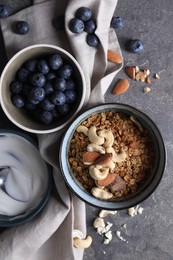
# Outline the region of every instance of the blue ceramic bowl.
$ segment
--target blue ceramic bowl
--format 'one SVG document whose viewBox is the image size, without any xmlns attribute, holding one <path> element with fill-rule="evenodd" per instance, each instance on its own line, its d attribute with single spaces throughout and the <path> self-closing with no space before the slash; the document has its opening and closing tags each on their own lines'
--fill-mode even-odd
<svg viewBox="0 0 173 260">
<path fill-rule="evenodd" d="M 38 149 L 39 162 L 41 163 L 45 170 L 45 174 L 43 177 L 46 181 L 45 189 L 41 197 L 38 201 L 38 202 L 34 203 L 34 206 L 26 211 L 18 215 L 9 216 L 5 215 L 0 215 L 0 227 L 10 227 L 25 223 L 30 221 L 41 212 L 47 203 L 51 192 L 52 186 L 52 170 L 50 166 L 43 160 L 40 154 L 35 141 L 30 137 L 29 136 L 18 131 L 8 130 L 5 129 L 0 131 L 0 137 L 8 136 L 12 135 L 13 137 L 16 136 L 16 138 L 20 138 L 24 143 L 25 141 L 25 146 L 30 145 L 35 149 L 36 149 L 36 154 Z M 34 163 L 35 158 L 33 157 L 29 159 Z M 1 162 L 1 166 L 3 164 L 2 160 Z M 28 156 L 26 152 L 26 157 Z"/>
<path fill-rule="evenodd" d="M 85 202 L 93 206 L 110 210 L 118 210 L 128 208 L 136 205 L 140 203 L 150 196 L 155 190 L 159 184 L 161 180 L 162 176 L 164 172 L 166 160 L 166 155 L 165 146 L 160 132 L 158 128 L 151 118 L 142 112 L 133 107 L 127 105 L 121 104 L 104 104 L 92 108 L 83 113 L 76 118 L 72 123 L 68 129 L 62 141 L 59 155 L 59 159 L 62 172 L 65 180 L 72 192 Z M 144 128 L 148 129 L 153 143 L 155 155 L 155 160 L 154 169 L 150 175 L 139 187 L 135 193 L 127 196 L 120 200 L 114 201 L 108 201 L 100 200 L 92 196 L 92 194 L 85 189 L 79 182 L 77 182 L 72 172 L 72 170 L 68 160 L 68 154 L 71 140 L 76 129 L 82 122 L 94 114 L 95 114 L 107 111 L 120 112 L 125 114 L 130 117 L 130 116 L 134 116 Z"/>
</svg>

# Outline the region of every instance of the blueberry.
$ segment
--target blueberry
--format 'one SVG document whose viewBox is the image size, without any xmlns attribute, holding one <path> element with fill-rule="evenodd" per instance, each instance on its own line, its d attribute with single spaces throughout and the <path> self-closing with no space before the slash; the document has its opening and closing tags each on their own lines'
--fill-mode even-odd
<svg viewBox="0 0 173 260">
<path fill-rule="evenodd" d="M 52 70 L 58 70 L 63 63 L 63 61 L 60 55 L 56 54 L 54 54 L 50 56 L 49 61 L 49 65 Z"/>
<path fill-rule="evenodd" d="M 28 101 L 33 104 L 35 105 L 39 104 L 43 99 L 44 101 L 45 96 L 45 92 L 43 88 L 41 87 L 33 87 L 28 96 Z"/>
<path fill-rule="evenodd" d="M 13 95 L 12 98 L 12 102 L 14 105 L 15 106 L 19 108 L 23 107 L 25 103 L 24 102 L 24 98 L 23 100 L 22 96 L 15 94 L 17 95 Z"/>
<path fill-rule="evenodd" d="M 32 85 L 36 87 L 40 87 L 44 86 L 45 82 L 46 84 L 46 79 L 44 75 L 41 73 L 36 73 L 32 75 L 31 76 L 30 80 L 32 84 Z"/>
<path fill-rule="evenodd" d="M 130 40 L 128 43 L 128 48 L 130 52 L 135 53 L 142 53 L 144 49 L 144 46 L 142 41 L 138 39 L 134 39 L 136 40 Z"/>
<path fill-rule="evenodd" d="M 75 18 L 74 18 L 70 20 L 69 27 L 70 31 L 76 34 L 79 34 L 83 32 L 84 30 L 84 22 L 82 20 Z"/>
<path fill-rule="evenodd" d="M 49 71 L 49 67 L 46 61 L 44 60 L 39 60 L 38 63 L 37 67 L 38 65 L 38 71 L 43 74 L 43 75 L 48 73 Z"/>
<path fill-rule="evenodd" d="M 56 120 L 59 118 L 60 118 L 60 114 L 57 109 L 59 106 L 57 108 L 55 105 L 55 107 L 51 112 L 53 116 L 53 119 Z"/>
<path fill-rule="evenodd" d="M 53 18 L 52 23 L 53 27 L 58 31 L 60 30 L 64 30 L 65 28 L 65 17 L 66 16 L 63 15 Z"/>
<path fill-rule="evenodd" d="M 23 68 L 20 68 L 17 73 L 18 79 L 23 83 L 27 82 L 28 78 L 30 74 L 30 73 L 27 69 Z"/>
<path fill-rule="evenodd" d="M 28 101 L 26 101 L 25 104 L 25 108 L 30 111 L 31 111 L 35 110 L 36 106 L 36 105 L 33 104 Z"/>
<path fill-rule="evenodd" d="M 55 90 L 62 91 L 62 92 L 65 91 L 66 87 L 66 80 L 63 78 L 57 78 L 56 80 L 55 78 L 54 84 L 55 85 L 53 85 Z"/>
<path fill-rule="evenodd" d="M 68 90 L 64 91 L 64 94 L 66 98 L 66 103 L 72 103 L 77 99 L 77 95 L 76 91 L 72 90 Z"/>
<path fill-rule="evenodd" d="M 48 72 L 45 76 L 47 81 L 51 81 L 55 79 L 56 77 L 55 73 L 51 72 Z"/>
<path fill-rule="evenodd" d="M 66 101 L 66 96 L 60 91 L 54 91 L 50 96 L 50 100 L 53 104 L 58 105 L 63 105 Z"/>
<path fill-rule="evenodd" d="M 58 72 L 58 76 L 64 78 L 65 79 L 69 79 L 71 76 L 73 72 L 73 69 L 71 65 L 69 64 L 64 64 L 66 65 L 62 65 Z"/>
<path fill-rule="evenodd" d="M 22 35 L 24 35 L 28 33 L 29 31 L 29 24 L 25 21 L 20 21 L 16 23 L 16 33 Z"/>
<path fill-rule="evenodd" d="M 47 95 L 51 94 L 54 90 L 53 86 L 51 82 L 47 82 L 43 87 L 45 91 L 46 96 Z"/>
<path fill-rule="evenodd" d="M 35 115 L 36 119 L 40 121 L 42 123 L 47 125 L 53 122 L 53 116 L 51 112 L 40 109 L 36 111 Z"/>
<path fill-rule="evenodd" d="M 5 4 L 1 4 L 0 7 L 0 19 L 3 19 L 9 16 L 10 15 L 10 11 L 9 6 Z"/>
<path fill-rule="evenodd" d="M 13 81 L 10 85 L 10 89 L 12 93 L 19 94 L 21 91 L 22 93 L 23 85 L 20 81 Z"/>
<path fill-rule="evenodd" d="M 114 16 L 111 21 L 111 27 L 115 29 L 122 29 L 124 25 L 123 23 L 123 19 L 120 17 L 116 17 Z"/>
<path fill-rule="evenodd" d="M 54 109 L 55 108 L 55 104 L 54 104 L 47 98 L 46 98 L 42 101 L 41 102 L 39 105 L 41 108 L 47 111 L 50 111 Z"/>
<path fill-rule="evenodd" d="M 61 115 L 66 115 L 70 110 L 70 105 L 66 103 L 64 105 L 58 106 L 58 110 Z"/>
<path fill-rule="evenodd" d="M 85 26 L 84 31 L 88 33 L 94 33 L 94 32 L 96 29 L 96 22 L 92 19 L 90 20 L 89 20 L 85 22 Z"/>
<path fill-rule="evenodd" d="M 23 96 L 28 97 L 28 96 L 30 92 L 33 87 L 33 86 L 29 84 L 25 84 L 24 83 L 22 92 Z"/>
<path fill-rule="evenodd" d="M 78 18 L 83 21 L 87 21 L 91 19 L 92 14 L 92 10 L 86 7 L 79 7 L 81 8 L 77 9 L 75 16 L 77 18 Z"/>
<path fill-rule="evenodd" d="M 24 65 L 24 66 L 28 71 L 33 72 L 36 70 L 37 60 L 33 59 L 34 60 L 28 60 Z"/>
<path fill-rule="evenodd" d="M 91 34 L 87 34 L 87 36 L 86 40 L 88 45 L 92 47 L 98 47 L 100 42 L 99 38 L 93 33 Z"/>
<path fill-rule="evenodd" d="M 76 82 L 75 81 L 71 79 L 70 81 L 69 79 L 66 83 L 66 90 L 75 90 L 76 88 Z"/>
</svg>

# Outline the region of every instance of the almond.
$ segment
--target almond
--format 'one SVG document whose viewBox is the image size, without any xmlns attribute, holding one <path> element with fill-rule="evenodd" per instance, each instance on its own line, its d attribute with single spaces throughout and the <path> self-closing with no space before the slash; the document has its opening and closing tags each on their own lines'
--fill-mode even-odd
<svg viewBox="0 0 173 260">
<path fill-rule="evenodd" d="M 117 53 L 110 50 L 108 50 L 107 55 L 107 57 L 108 61 L 109 61 L 119 64 L 123 62 L 123 58 Z"/>
<path fill-rule="evenodd" d="M 108 174 L 106 178 L 102 180 L 98 180 L 97 183 L 98 186 L 102 186 L 105 187 L 109 185 L 114 181 L 116 176 L 114 175 L 116 174 Z"/>
<path fill-rule="evenodd" d="M 135 78 L 135 74 L 136 72 L 135 67 L 127 67 L 126 66 L 125 71 L 130 78 L 134 80 Z"/>
<path fill-rule="evenodd" d="M 138 81 L 145 82 L 146 75 L 145 75 L 143 71 L 140 71 L 136 74 L 135 79 Z"/>
<path fill-rule="evenodd" d="M 122 79 L 119 81 L 118 82 L 115 86 L 112 92 L 114 95 L 119 95 L 125 93 L 128 89 L 130 85 L 129 81 L 125 79 Z"/>
<path fill-rule="evenodd" d="M 151 84 L 151 78 L 150 77 L 146 77 L 145 81 L 146 81 L 147 84 Z"/>
<path fill-rule="evenodd" d="M 95 151 L 91 151 L 93 152 L 85 152 L 83 155 L 83 162 L 85 165 L 89 165 L 93 163 L 94 161 L 100 157 L 100 153 Z"/>
<path fill-rule="evenodd" d="M 102 155 L 96 160 L 94 162 L 95 165 L 98 165 L 96 164 L 100 165 L 110 162 L 112 159 L 112 154 L 111 153 L 107 153 L 103 155 Z"/>
</svg>

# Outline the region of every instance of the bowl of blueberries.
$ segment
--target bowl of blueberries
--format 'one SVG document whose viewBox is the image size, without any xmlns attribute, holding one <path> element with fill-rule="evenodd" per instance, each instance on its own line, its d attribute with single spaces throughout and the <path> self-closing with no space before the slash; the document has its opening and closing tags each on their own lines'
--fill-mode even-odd
<svg viewBox="0 0 173 260">
<path fill-rule="evenodd" d="M 86 88 L 84 74 L 79 64 L 73 56 L 62 48 L 53 45 L 45 44 L 37 44 L 24 48 L 13 56 L 6 65 L 2 73 L 0 81 L 0 100 L 2 109 L 10 121 L 20 128 L 31 133 L 44 134 L 54 132 L 62 128 L 70 122 L 81 108 L 85 99 Z"/>
</svg>

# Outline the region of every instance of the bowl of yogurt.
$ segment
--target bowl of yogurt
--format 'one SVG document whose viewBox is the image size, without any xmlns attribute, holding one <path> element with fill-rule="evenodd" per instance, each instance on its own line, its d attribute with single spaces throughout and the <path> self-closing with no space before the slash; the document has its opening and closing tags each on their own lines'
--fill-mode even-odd
<svg viewBox="0 0 173 260">
<path fill-rule="evenodd" d="M 51 169 L 41 156 L 34 140 L 25 134 L 15 131 L 5 130 L 1 130 L 0 133 L 0 199 L 0 227 L 8 227 L 28 222 L 38 214 L 43 209 L 47 202 L 51 191 L 52 181 Z M 1 179 L 3 175 L 4 180 Z"/>
</svg>

